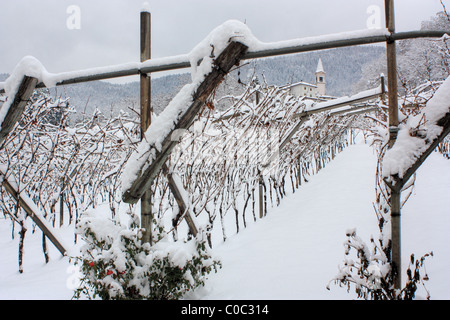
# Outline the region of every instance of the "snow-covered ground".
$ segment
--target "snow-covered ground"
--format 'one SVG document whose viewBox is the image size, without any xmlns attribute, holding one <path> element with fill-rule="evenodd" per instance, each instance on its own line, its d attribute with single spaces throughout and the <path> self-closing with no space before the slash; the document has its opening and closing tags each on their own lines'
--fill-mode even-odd
<svg viewBox="0 0 450 320">
<path fill-rule="evenodd" d="M 350 228 L 356 228 L 359 236 L 368 242 L 371 234 L 378 235 L 377 222 L 372 206 L 375 194 L 374 187 L 376 159 L 373 150 L 366 145 L 358 144 L 349 147 L 293 194 L 283 199 L 280 206 L 271 208 L 264 219 L 251 223 L 239 233 L 228 237 L 225 243 L 215 246 L 212 254 L 221 259 L 223 267 L 217 274 L 210 275 L 206 286 L 189 297 L 195 299 L 353 299 L 356 295 L 331 283 L 330 290 L 325 289 L 328 283 L 337 273 L 338 266 L 344 258 L 345 231 Z M 433 153 L 419 169 L 414 193 L 402 210 L 402 245 L 403 269 L 407 267 L 410 253 L 414 252 L 418 257 L 432 250 L 435 255 L 426 261 L 426 269 L 430 279 L 427 284 L 432 299 L 450 299 L 450 278 L 445 274 L 450 265 L 450 169 L 450 162 L 437 153 Z M 0 218 L 0 299 L 70 299 L 76 273 L 67 258 L 61 258 L 52 244 L 48 244 L 52 261 L 45 265 L 41 247 L 41 231 L 31 234 L 30 230 L 26 237 L 23 274 L 18 274 L 17 261 L 18 238 L 11 240 L 10 221 Z M 59 231 L 67 243 L 73 243 L 73 227 L 65 227 Z"/>
</svg>

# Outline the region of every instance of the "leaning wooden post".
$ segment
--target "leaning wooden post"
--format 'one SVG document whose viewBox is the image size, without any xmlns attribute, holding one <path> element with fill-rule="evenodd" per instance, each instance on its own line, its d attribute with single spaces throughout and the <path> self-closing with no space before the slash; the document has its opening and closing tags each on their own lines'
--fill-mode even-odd
<svg viewBox="0 0 450 320">
<path fill-rule="evenodd" d="M 248 50 L 247 46 L 239 42 L 231 41 L 218 57 L 214 60 L 211 71 L 205 75 L 201 83 L 195 85 L 192 89 L 191 100 L 184 101 L 190 104 L 180 112 L 170 128 L 160 137 L 155 141 L 149 142 L 147 148 L 149 152 L 141 150 L 136 152 L 132 157 L 137 156 L 138 162 L 133 162 L 132 173 L 135 177 L 129 182 L 122 194 L 122 200 L 126 203 L 135 203 L 142 197 L 144 192 L 150 187 L 178 142 L 173 137 L 175 131 L 182 129 L 188 129 L 201 109 L 204 105 L 207 99 L 221 82 L 232 67 L 239 63 L 242 58 Z M 158 119 L 173 111 L 170 104 Z M 182 97 L 187 92 L 181 91 Z M 191 85 L 186 85 L 184 89 L 191 87 Z"/>
<path fill-rule="evenodd" d="M 184 199 L 182 192 L 183 187 L 181 181 L 174 178 L 174 174 L 170 172 L 166 164 L 163 164 L 163 173 L 167 176 L 169 188 L 174 196 L 179 208 L 179 213 L 173 220 L 174 227 L 176 227 L 180 218 L 184 217 L 184 218 L 188 225 L 191 233 L 195 238 L 198 233 L 198 229 L 196 226 L 193 218 L 189 212 L 188 209 L 187 199 Z"/>
<path fill-rule="evenodd" d="M 38 79 L 33 77 L 24 76 L 18 87 L 16 92 L 12 93 L 7 99 L 12 99 L 4 117 L 0 123 L 0 144 L 5 140 L 8 135 L 14 128 L 14 127 L 19 120 L 21 116 L 25 109 L 26 105 L 33 93 L 35 88 L 38 83 Z M 8 102 L 5 102 L 2 106 L 2 108 L 5 108 Z"/>
<path fill-rule="evenodd" d="M 151 75 L 140 73 L 140 118 L 141 122 L 140 126 L 141 132 L 141 139 L 143 139 L 145 133 L 151 122 Z M 140 61 L 142 62 L 151 59 L 151 14 L 145 9 L 143 9 L 140 14 Z M 144 230 L 142 241 L 152 244 L 152 222 L 153 218 L 152 209 L 152 202 L 151 185 L 141 198 L 141 226 Z"/>
<path fill-rule="evenodd" d="M 52 232 L 51 225 L 47 222 L 33 202 L 29 198 L 24 196 L 19 190 L 18 186 L 12 179 L 8 179 L 0 169 L 0 176 L 3 178 L 1 183 L 5 189 L 17 202 L 20 207 L 22 207 L 27 214 L 33 221 L 42 231 L 47 238 L 51 241 L 63 256 L 65 255 L 67 251 L 62 243 Z"/>
<path fill-rule="evenodd" d="M 389 119 L 389 139 L 388 148 L 392 147 L 396 141 L 399 123 L 398 116 L 397 78 L 396 51 L 396 44 L 394 39 L 388 39 L 386 46 L 387 62 L 388 84 L 388 95 L 389 107 L 388 111 Z M 390 201 L 391 213 L 391 260 L 393 275 L 393 280 L 394 288 L 399 289 L 401 288 L 401 252 L 400 241 L 401 235 L 400 222 L 400 206 L 401 190 L 395 189 L 391 189 Z M 386 27 L 392 35 L 395 31 L 394 0 L 385 0 L 385 7 Z"/>
</svg>

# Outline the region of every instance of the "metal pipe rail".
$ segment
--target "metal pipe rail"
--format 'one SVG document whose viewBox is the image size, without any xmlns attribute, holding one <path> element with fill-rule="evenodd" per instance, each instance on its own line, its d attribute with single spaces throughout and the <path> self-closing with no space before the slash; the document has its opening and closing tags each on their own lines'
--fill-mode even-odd
<svg viewBox="0 0 450 320">
<path fill-rule="evenodd" d="M 349 36 L 353 33 L 342 34 L 341 39 L 338 34 L 334 40 L 328 36 L 323 36 L 313 37 L 317 40 L 309 43 L 302 43 L 304 39 L 296 39 L 281 42 L 273 48 L 268 47 L 258 50 L 250 51 L 244 56 L 242 60 L 261 58 L 312 51 L 342 47 L 377 43 L 418 38 L 440 38 L 446 34 L 450 34 L 450 30 L 416 30 L 418 31 L 398 32 L 400 33 L 379 32 L 373 35 Z M 180 55 L 171 57 L 153 59 L 142 63 L 136 63 L 119 65 L 110 67 L 88 69 L 80 71 L 55 74 L 61 80 L 56 83 L 56 86 L 66 85 L 92 81 L 109 79 L 128 76 L 188 68 L 191 66 L 188 55 Z M 0 93 L 4 93 L 4 83 L 0 83 Z M 40 88 L 45 87 L 45 83 L 39 83 L 35 88 Z"/>
</svg>

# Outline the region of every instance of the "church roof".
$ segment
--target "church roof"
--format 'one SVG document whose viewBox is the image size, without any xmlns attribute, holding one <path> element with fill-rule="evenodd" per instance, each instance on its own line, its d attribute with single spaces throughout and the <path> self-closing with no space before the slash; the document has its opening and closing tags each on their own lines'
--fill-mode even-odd
<svg viewBox="0 0 450 320">
<path fill-rule="evenodd" d="M 280 88 L 290 88 L 301 85 L 310 87 L 314 87 L 317 88 L 317 86 L 313 84 L 301 81 L 299 82 L 298 82 L 291 84 L 286 85 Z"/>
<path fill-rule="evenodd" d="M 318 64 L 316 69 L 316 73 L 319 72 L 325 72 L 323 66 L 321 58 L 319 58 Z"/>
</svg>

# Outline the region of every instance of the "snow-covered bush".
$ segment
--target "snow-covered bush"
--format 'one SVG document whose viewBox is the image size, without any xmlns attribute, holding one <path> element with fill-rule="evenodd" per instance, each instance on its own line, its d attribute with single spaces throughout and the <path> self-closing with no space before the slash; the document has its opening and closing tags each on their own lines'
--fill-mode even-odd
<svg viewBox="0 0 450 320">
<path fill-rule="evenodd" d="M 428 275 L 423 273 L 425 258 L 434 255 L 430 252 L 416 260 L 412 253 L 410 263 L 406 273 L 406 285 L 401 289 L 394 287 L 394 280 L 398 275 L 391 254 L 393 243 L 391 237 L 391 197 L 393 193 L 391 184 L 394 176 L 400 176 L 406 181 L 399 187 L 403 194 L 400 209 L 413 193 L 415 179 L 415 173 L 408 179 L 404 178 L 404 172 L 411 167 L 436 138 L 442 128 L 437 125 L 437 121 L 448 113 L 448 94 L 450 86 L 450 79 L 443 82 L 426 82 L 418 86 L 400 98 L 403 103 L 399 111 L 400 126 L 397 138 L 393 147 L 388 148 L 389 133 L 386 119 L 373 119 L 375 124 L 371 130 L 374 135 L 373 140 L 378 156 L 375 184 L 376 198 L 373 204 L 378 223 L 380 233 L 377 239 L 372 238 L 369 246 L 352 230 L 348 231 L 345 244 L 347 256 L 353 248 L 356 252 L 356 260 L 346 258 L 337 275 L 332 281 L 348 287 L 355 285 L 355 291 L 360 298 L 381 299 L 414 299 L 419 285 L 425 289 L 427 299 L 431 298 L 425 287 L 424 281 L 428 280 Z M 437 150 L 448 158 L 448 140 L 444 139 L 438 146 Z"/>
<path fill-rule="evenodd" d="M 339 268 L 339 272 L 329 283 L 333 282 L 341 286 L 346 286 L 348 291 L 353 286 L 358 298 L 377 300 L 410 300 L 415 298 L 418 287 L 421 286 L 425 289 L 427 300 L 430 296 L 424 282 L 428 280 L 424 264 L 426 258 L 433 255 L 433 252 L 428 253 L 417 260 L 413 253 L 410 258 L 410 263 L 406 272 L 407 278 L 405 286 L 401 289 L 395 289 L 393 286 L 393 271 L 391 267 L 389 256 L 389 250 L 384 250 L 381 243 L 372 238 L 368 246 L 356 233 L 356 229 L 351 229 L 346 232 L 347 239 L 344 244 L 345 248 L 345 253 L 348 257 L 352 251 L 356 254 L 354 258 L 346 258 L 343 263 Z M 330 289 L 328 284 L 327 289 Z"/>
<path fill-rule="evenodd" d="M 74 297 L 79 299 L 83 294 L 89 298 L 114 299 L 144 299 L 165 300 L 180 299 L 187 293 L 205 284 L 206 277 L 212 270 L 217 271 L 220 266 L 220 262 L 212 259 L 208 252 L 207 246 L 200 233 L 196 238 L 187 242 L 179 241 L 175 242 L 171 241 L 160 233 L 157 242 L 153 245 L 141 242 L 142 230 L 137 225 L 135 216 L 130 219 L 128 227 L 116 221 L 86 212 L 77 225 L 77 232 L 81 234 L 86 243 L 81 249 L 81 256 L 76 258 L 75 263 L 79 265 L 82 274 L 80 287 L 75 290 Z"/>
</svg>

